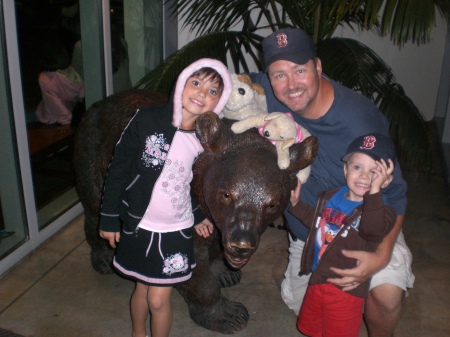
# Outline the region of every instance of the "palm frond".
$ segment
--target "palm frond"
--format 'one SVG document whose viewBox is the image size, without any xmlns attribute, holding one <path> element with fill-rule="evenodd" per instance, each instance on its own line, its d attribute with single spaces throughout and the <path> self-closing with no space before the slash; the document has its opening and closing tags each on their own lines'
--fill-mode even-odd
<svg viewBox="0 0 450 337">
<path fill-rule="evenodd" d="M 381 22 L 381 32 L 383 36 L 389 35 L 392 41 L 400 46 L 408 42 L 424 43 L 430 40 L 431 33 L 435 26 L 435 14 L 436 9 L 448 21 L 450 17 L 450 2 L 446 0 L 349 0 L 334 0 L 333 3 L 333 10 L 330 15 L 342 18 L 355 15 L 364 11 L 364 21 L 360 28 L 365 29 L 371 29 L 379 22 Z"/>
<path fill-rule="evenodd" d="M 203 1 L 179 0 L 174 8 L 181 16 L 184 21 L 183 28 L 189 27 L 190 32 L 195 31 L 197 36 L 223 31 L 227 31 L 232 29 L 244 20 L 243 18 L 248 17 L 253 10 L 260 11 L 264 16 L 265 7 L 274 1 L 237 0 L 231 1 L 217 0 Z M 273 17 L 268 18 L 270 25 Z"/>
<path fill-rule="evenodd" d="M 325 74 L 348 87 L 360 92 L 369 98 L 374 99 L 374 94 L 381 92 L 386 84 L 391 82 L 393 78 L 392 72 L 389 66 L 375 53 L 367 46 L 355 40 L 346 38 L 331 38 L 320 41 L 317 45 L 317 53 L 322 62 L 323 70 Z"/>
<path fill-rule="evenodd" d="M 204 35 L 192 41 L 175 53 L 170 56 L 154 69 L 140 80 L 134 87 L 154 90 L 168 95 L 177 77 L 182 70 L 191 63 L 201 58 L 207 57 L 217 59 L 227 65 L 227 55 L 228 51 L 232 57 L 234 67 L 237 72 L 244 71 L 249 72 L 249 67 L 246 60 L 249 55 L 255 64 L 261 69 L 258 52 L 262 38 L 258 35 L 252 33 L 233 32 L 218 32 Z"/>
<path fill-rule="evenodd" d="M 419 170 L 425 172 L 430 172 L 432 168 L 431 143 L 430 132 L 425 120 L 415 105 L 406 95 L 400 84 L 392 83 L 385 87 L 379 101 L 379 108 L 388 118 L 390 125 L 390 133 L 395 142 L 398 156 Z"/>
</svg>

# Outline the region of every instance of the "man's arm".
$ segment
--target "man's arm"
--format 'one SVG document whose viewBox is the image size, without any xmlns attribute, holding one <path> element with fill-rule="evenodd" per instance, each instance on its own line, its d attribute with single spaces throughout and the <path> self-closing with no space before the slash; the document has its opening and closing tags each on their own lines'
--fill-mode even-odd
<svg viewBox="0 0 450 337">
<path fill-rule="evenodd" d="M 397 217 L 395 225 L 390 233 L 382 241 L 375 252 L 355 251 L 343 251 L 343 255 L 357 260 L 357 267 L 350 269 L 340 269 L 331 267 L 330 269 L 342 277 L 343 278 L 330 278 L 327 281 L 338 286 L 345 287 L 341 290 L 348 291 L 355 288 L 386 266 L 390 260 L 394 245 L 402 228 L 404 217 L 403 215 Z"/>
</svg>

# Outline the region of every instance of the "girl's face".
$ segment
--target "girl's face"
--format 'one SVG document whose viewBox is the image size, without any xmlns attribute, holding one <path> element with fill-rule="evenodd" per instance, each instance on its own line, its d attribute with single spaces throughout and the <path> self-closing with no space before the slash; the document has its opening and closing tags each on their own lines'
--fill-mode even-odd
<svg viewBox="0 0 450 337">
<path fill-rule="evenodd" d="M 367 155 L 362 153 L 354 153 L 347 162 L 344 166 L 344 171 L 349 191 L 347 198 L 350 200 L 358 202 L 362 201 L 364 194 L 370 190 L 371 185 L 374 174 L 374 172 L 377 167 L 377 165 L 374 159 Z"/>
<path fill-rule="evenodd" d="M 202 114 L 208 111 L 213 111 L 217 104 L 220 98 L 219 87 L 217 81 L 211 83 L 211 76 L 202 78 L 195 76 L 190 76 L 187 81 L 182 96 L 183 115 L 183 119 L 187 118 L 190 119 L 194 118 L 195 119 Z"/>
</svg>

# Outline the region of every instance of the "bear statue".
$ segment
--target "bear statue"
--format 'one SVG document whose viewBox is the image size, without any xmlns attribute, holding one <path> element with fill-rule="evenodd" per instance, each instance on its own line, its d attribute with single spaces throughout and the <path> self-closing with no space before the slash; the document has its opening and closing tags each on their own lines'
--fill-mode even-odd
<svg viewBox="0 0 450 337">
<path fill-rule="evenodd" d="M 269 224 L 281 216 L 289 201 L 290 192 L 297 184 L 296 172 L 312 163 L 318 151 L 318 140 L 312 136 L 290 148 L 290 166 L 282 171 L 278 166 L 276 148 L 253 128 L 241 134 L 235 134 L 231 131 L 230 124 L 209 111 L 197 119 L 196 134 L 205 150 L 194 163 L 192 190 L 206 215 L 214 222 L 216 229 L 207 239 L 194 234 L 194 252 L 197 265 L 189 282 L 177 287 L 188 306 L 190 316 L 195 323 L 207 329 L 226 334 L 236 333 L 245 327 L 249 318 L 247 310 L 243 304 L 229 300 L 221 294 L 221 288 L 238 284 L 242 275 L 240 270 L 249 260 L 258 247 L 260 237 Z M 165 100 L 164 95 L 137 89 L 113 95 L 96 103 L 86 111 L 75 136 L 74 161 L 78 193 L 85 211 L 85 229 L 87 241 L 91 248 L 91 262 L 95 270 L 101 273 L 111 273 L 112 249 L 98 235 L 99 210 L 104 179 L 112 153 L 122 131 L 138 107 L 148 104 L 155 104 Z"/>
</svg>

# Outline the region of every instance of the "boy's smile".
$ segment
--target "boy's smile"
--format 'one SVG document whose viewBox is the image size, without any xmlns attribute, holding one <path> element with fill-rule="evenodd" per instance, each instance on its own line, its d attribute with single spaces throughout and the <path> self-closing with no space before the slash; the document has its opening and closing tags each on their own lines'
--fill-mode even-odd
<svg viewBox="0 0 450 337">
<path fill-rule="evenodd" d="M 371 184 L 374 174 L 374 170 L 378 167 L 374 159 L 367 155 L 362 153 L 354 153 L 347 162 L 344 166 L 344 172 L 346 177 L 347 185 L 349 189 L 348 195 L 345 196 L 350 200 L 358 202 L 362 201 L 363 197 L 366 192 L 370 191 Z"/>
</svg>

